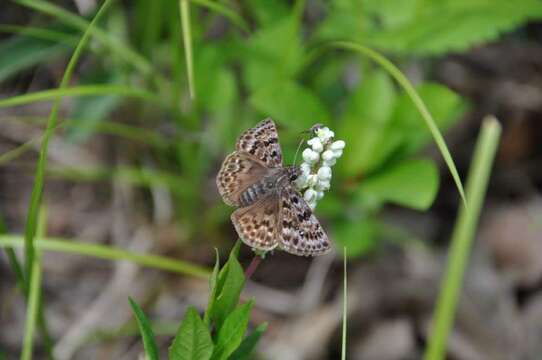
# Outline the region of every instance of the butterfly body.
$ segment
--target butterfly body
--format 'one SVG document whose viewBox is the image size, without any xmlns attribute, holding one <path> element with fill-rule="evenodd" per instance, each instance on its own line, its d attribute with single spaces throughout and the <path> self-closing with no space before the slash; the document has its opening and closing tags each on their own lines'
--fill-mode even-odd
<svg viewBox="0 0 542 360">
<path fill-rule="evenodd" d="M 276 195 L 277 191 L 293 181 L 300 175 L 300 168 L 293 166 L 283 168 L 273 168 L 269 170 L 269 175 L 265 176 L 260 180 L 251 185 L 245 190 L 241 194 L 239 198 L 239 203 L 241 207 L 249 206 L 262 199 L 267 197 Z"/>
<path fill-rule="evenodd" d="M 312 256 L 324 254 L 330 249 L 330 243 L 319 223 L 300 193 L 295 189 L 294 182 L 300 174 L 300 167 L 293 166 L 283 167 L 282 156 L 275 124 L 271 119 L 266 119 L 254 127 L 244 132 L 237 141 L 236 151 L 227 156 L 222 165 L 216 180 L 218 190 L 227 205 L 239 207 L 231 216 L 232 223 L 243 242 L 253 248 L 266 251 L 279 248 L 295 255 Z"/>
</svg>

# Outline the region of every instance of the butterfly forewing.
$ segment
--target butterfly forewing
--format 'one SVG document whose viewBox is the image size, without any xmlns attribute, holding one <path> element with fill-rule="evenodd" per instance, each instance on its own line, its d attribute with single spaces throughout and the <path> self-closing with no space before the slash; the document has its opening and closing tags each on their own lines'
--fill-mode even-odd
<svg viewBox="0 0 542 360">
<path fill-rule="evenodd" d="M 296 255 L 305 256 L 311 256 L 322 255 L 330 250 L 330 244 L 327 236 L 312 211 L 298 191 L 294 189 L 292 185 L 288 183 L 279 193 L 279 247 L 285 251 Z"/>
<path fill-rule="evenodd" d="M 278 209 L 279 203 L 277 195 L 275 194 L 262 199 L 247 207 L 241 208 L 233 212 L 231 219 L 237 232 L 244 243 L 253 248 L 269 251 L 273 249 L 278 245 L 277 234 L 277 217 L 279 213 Z"/>
<path fill-rule="evenodd" d="M 235 151 L 226 157 L 217 176 L 216 181 L 217 187 L 220 194 L 223 198 L 225 203 L 231 206 L 239 206 L 240 202 L 239 198 L 243 191 L 266 175 L 269 170 L 265 165 L 251 156 L 243 152 Z"/>
<path fill-rule="evenodd" d="M 243 151 L 253 156 L 257 159 L 261 161 L 267 166 L 273 168 L 278 167 L 282 167 L 282 155 L 280 145 L 278 139 L 278 135 L 276 127 L 273 121 L 269 118 L 264 120 L 252 128 L 244 132 L 238 139 L 236 147 L 238 151 Z"/>
</svg>

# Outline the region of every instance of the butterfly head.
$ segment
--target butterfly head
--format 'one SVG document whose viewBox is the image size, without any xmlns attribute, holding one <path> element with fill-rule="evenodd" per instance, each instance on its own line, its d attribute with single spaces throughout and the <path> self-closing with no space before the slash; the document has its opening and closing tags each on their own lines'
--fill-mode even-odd
<svg viewBox="0 0 542 360">
<path fill-rule="evenodd" d="M 300 175 L 301 177 L 301 170 L 299 166 L 293 165 L 285 168 L 288 180 L 291 182 L 295 181 Z"/>
</svg>

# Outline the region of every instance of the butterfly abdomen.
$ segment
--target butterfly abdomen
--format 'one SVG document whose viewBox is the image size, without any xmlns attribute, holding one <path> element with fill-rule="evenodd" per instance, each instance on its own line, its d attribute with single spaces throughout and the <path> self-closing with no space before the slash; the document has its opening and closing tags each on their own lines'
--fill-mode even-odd
<svg viewBox="0 0 542 360">
<path fill-rule="evenodd" d="M 271 194 L 273 190 L 270 185 L 264 179 L 250 186 L 244 191 L 241 194 L 239 199 L 241 207 L 246 207 Z"/>
</svg>

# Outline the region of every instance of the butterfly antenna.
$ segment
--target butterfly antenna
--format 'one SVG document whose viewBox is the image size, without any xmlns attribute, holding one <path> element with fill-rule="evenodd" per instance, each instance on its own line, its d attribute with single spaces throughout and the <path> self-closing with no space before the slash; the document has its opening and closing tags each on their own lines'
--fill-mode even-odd
<svg viewBox="0 0 542 360">
<path fill-rule="evenodd" d="M 303 137 L 300 141 L 296 150 L 296 152 L 294 158 L 294 165 L 296 165 L 296 161 L 298 153 L 302 145 L 305 140 L 305 139 L 304 135 Z"/>
</svg>

